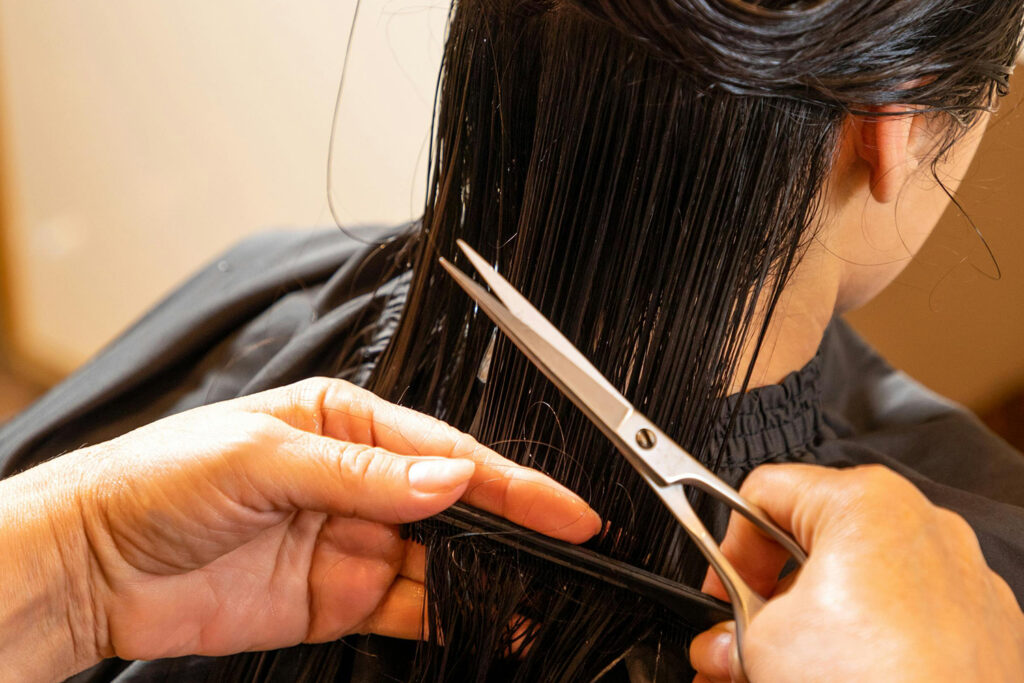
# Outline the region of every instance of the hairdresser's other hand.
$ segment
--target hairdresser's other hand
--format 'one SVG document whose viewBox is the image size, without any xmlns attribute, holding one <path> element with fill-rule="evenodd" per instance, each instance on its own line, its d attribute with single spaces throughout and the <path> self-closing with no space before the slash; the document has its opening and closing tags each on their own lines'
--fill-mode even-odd
<svg viewBox="0 0 1024 683">
<path fill-rule="evenodd" d="M 410 638 L 420 637 L 423 624 L 423 549 L 400 536 L 398 524 L 431 516 L 460 499 L 561 539 L 579 543 L 599 531 L 600 519 L 581 499 L 539 472 L 516 466 L 441 421 L 392 405 L 343 381 L 318 379 L 172 416 L 111 441 L 57 459 L 0 483 L 0 533 L 5 533 L 7 561 L 0 557 L 0 575 L 9 589 L 24 579 L 34 587 L 15 594 L 34 598 L 44 583 L 60 602 L 47 613 L 20 610 L 20 623 L 55 623 L 48 638 L 64 641 L 67 661 L 42 672 L 40 635 L 21 669 L 45 677 L 67 675 L 105 657 L 149 659 L 189 654 L 216 655 L 331 640 L 356 631 Z M 12 552 L 18 573 L 6 573 Z"/>
<path fill-rule="evenodd" d="M 796 578 L 754 618 L 742 645 L 747 672 L 752 683 L 783 681 L 826 681 L 834 683 L 873 681 L 1019 681 L 1024 667 L 1024 617 L 1009 586 L 987 566 L 973 531 L 960 516 L 931 504 L 911 483 L 887 469 L 875 465 L 840 471 L 803 465 L 773 465 L 753 471 L 740 493 L 763 508 L 809 552 L 809 559 Z M 741 517 L 733 515 L 722 550 L 756 590 L 768 596 L 778 588 L 776 579 L 788 556 Z M 731 625 L 721 625 L 697 637 L 691 649 L 691 660 L 703 683 L 740 679 L 732 647 Z M 716 575 L 709 574 L 704 590 L 724 598 L 725 593 Z"/>
</svg>

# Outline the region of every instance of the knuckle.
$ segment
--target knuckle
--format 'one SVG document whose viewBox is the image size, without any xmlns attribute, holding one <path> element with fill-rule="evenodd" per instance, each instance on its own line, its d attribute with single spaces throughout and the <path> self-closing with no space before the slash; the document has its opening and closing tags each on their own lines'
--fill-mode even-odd
<svg viewBox="0 0 1024 683">
<path fill-rule="evenodd" d="M 336 378 L 319 376 L 310 378 L 298 383 L 301 385 L 305 384 L 307 392 L 322 399 L 331 393 L 346 402 L 365 398 L 367 396 L 374 396 L 371 392 L 348 381 Z"/>
<path fill-rule="evenodd" d="M 379 448 L 358 444 L 344 444 L 339 464 L 343 478 L 356 485 L 364 484 L 389 473 L 392 459 L 389 454 Z"/>
<path fill-rule="evenodd" d="M 758 492 L 762 490 L 768 484 L 768 480 L 772 471 L 770 467 L 762 466 L 751 471 L 746 477 L 740 486 L 739 493 L 744 497 L 748 499 L 755 498 Z"/>
<path fill-rule="evenodd" d="M 323 433 L 329 403 L 350 403 L 352 391 L 356 387 L 342 380 L 318 376 L 302 380 L 284 388 L 286 402 L 293 416 L 292 420 L 303 428 L 318 434 Z"/>
<path fill-rule="evenodd" d="M 978 545 L 977 536 L 972 526 L 960 515 L 950 510 L 936 507 L 936 513 L 940 519 L 940 523 L 945 531 L 949 535 L 960 543 L 969 545 L 973 547 Z"/>
<path fill-rule="evenodd" d="M 329 378 L 320 376 L 306 378 L 292 384 L 287 388 L 297 393 L 304 395 L 321 392 L 330 387 L 333 382 L 341 382 L 341 380 L 333 380 Z"/>
<path fill-rule="evenodd" d="M 232 473 L 236 476 L 250 471 L 264 460 L 260 455 L 287 445 L 290 439 L 289 432 L 280 421 L 273 417 L 259 413 L 242 413 L 233 417 L 233 429 L 221 431 L 216 446 L 208 451 L 213 457 L 207 460 L 207 464 L 215 468 L 228 468 L 225 470 L 217 469 L 213 471 Z"/>
<path fill-rule="evenodd" d="M 911 484 L 887 467 L 876 464 L 857 466 L 848 471 L 849 481 L 845 483 L 847 489 L 862 499 L 873 498 L 891 498 L 902 499 L 915 490 Z"/>
<path fill-rule="evenodd" d="M 1024 616 L 1021 612 L 1016 596 L 1013 590 L 1004 578 L 994 571 L 989 569 L 989 578 L 990 584 L 995 593 L 995 596 L 998 601 L 1008 608 L 1011 613 L 1015 616 L 1017 620 L 1024 620 Z"/>
<path fill-rule="evenodd" d="M 852 533 L 867 533 L 884 519 L 906 516 L 908 510 L 899 477 L 885 467 L 878 465 L 865 465 L 838 471 L 834 482 L 835 486 L 832 497 L 834 509 L 843 515 L 848 529 Z"/>
<path fill-rule="evenodd" d="M 339 463 L 343 474 L 348 478 L 359 480 L 365 479 L 372 468 L 375 458 L 372 448 L 364 445 L 347 443 L 343 446 Z"/>
<path fill-rule="evenodd" d="M 442 455 L 449 458 L 468 457 L 475 459 L 482 459 L 486 460 L 488 456 L 487 450 L 473 436 L 469 435 L 442 421 L 436 420 L 441 430 L 450 437 L 449 441 L 450 445 L 448 452 Z"/>
<path fill-rule="evenodd" d="M 326 378 L 320 377 L 315 377 L 302 380 L 287 387 L 286 391 L 292 404 L 302 407 L 311 407 L 321 405 L 322 401 L 330 386 Z"/>
<path fill-rule="evenodd" d="M 234 428 L 232 432 L 235 436 L 239 446 L 248 447 L 265 443 L 268 439 L 279 440 L 287 438 L 287 431 L 281 421 L 274 417 L 263 413 L 239 413 L 233 418 Z"/>
<path fill-rule="evenodd" d="M 891 486 L 896 484 L 899 479 L 892 470 L 880 464 L 867 464 L 855 468 L 851 471 L 857 472 L 863 477 L 865 481 L 871 482 L 877 486 Z"/>
</svg>

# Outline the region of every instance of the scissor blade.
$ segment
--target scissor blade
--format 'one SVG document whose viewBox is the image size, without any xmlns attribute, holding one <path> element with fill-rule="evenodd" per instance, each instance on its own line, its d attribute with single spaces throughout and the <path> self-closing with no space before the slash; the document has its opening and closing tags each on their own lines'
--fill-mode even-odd
<svg viewBox="0 0 1024 683">
<path fill-rule="evenodd" d="M 560 351 L 562 355 L 580 367 L 587 368 L 597 377 L 604 378 L 577 349 L 541 313 L 482 257 L 463 240 L 457 240 L 458 245 L 485 282 L 509 311 L 525 324 L 549 341 Z"/>
<path fill-rule="evenodd" d="M 445 259 L 440 259 L 441 265 L 491 319 L 550 380 L 600 427 L 613 431 L 633 410 L 631 405 L 586 359 L 564 336 L 473 251 L 463 243 L 462 248 L 474 257 L 474 265 L 489 284 L 494 277 L 514 294 L 519 303 L 513 302 L 518 310 L 514 312 L 504 303 L 493 296 Z M 529 323 L 519 316 L 523 310 Z"/>
</svg>

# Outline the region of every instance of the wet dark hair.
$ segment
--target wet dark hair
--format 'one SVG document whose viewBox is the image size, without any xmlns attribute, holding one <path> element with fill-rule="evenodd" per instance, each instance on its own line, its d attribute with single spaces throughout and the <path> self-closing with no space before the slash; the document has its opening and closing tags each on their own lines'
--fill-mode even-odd
<svg viewBox="0 0 1024 683">
<path fill-rule="evenodd" d="M 828 0 L 817 2 L 718 0 L 455 0 L 439 89 L 429 196 L 421 225 L 395 261 L 395 271 L 412 270 L 412 282 L 401 319 L 367 386 L 386 398 L 438 416 L 518 462 L 541 469 L 590 500 L 609 526 L 588 548 L 678 581 L 697 586 L 705 565 L 666 511 L 609 443 L 494 327 L 437 265 L 439 254 L 459 261 L 454 241 L 461 237 L 479 251 L 565 333 L 623 393 L 672 437 L 713 468 L 719 466 L 736 401 L 728 397 L 744 344 L 758 341 L 821 213 L 822 192 L 846 117 L 891 103 L 913 105 L 949 120 L 935 153 L 937 159 L 1005 89 L 1020 40 L 1024 2 L 1017 0 Z M 598 678 L 640 641 L 654 650 L 683 649 L 691 631 L 649 601 L 537 560 L 483 536 L 428 522 L 410 529 L 426 545 L 430 640 L 417 649 L 411 680 L 583 681 Z M 334 676 L 346 644 L 311 647 L 307 677 Z M 526 646 L 510 663 L 508 656 L 518 638 Z M 265 657 L 249 672 L 274 670 Z"/>
</svg>

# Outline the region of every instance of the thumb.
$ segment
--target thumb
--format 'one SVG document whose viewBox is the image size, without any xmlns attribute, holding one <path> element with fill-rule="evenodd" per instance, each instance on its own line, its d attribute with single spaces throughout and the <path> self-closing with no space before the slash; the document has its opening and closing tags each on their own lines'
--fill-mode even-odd
<svg viewBox="0 0 1024 683">
<path fill-rule="evenodd" d="M 731 652 L 734 648 L 735 623 L 731 621 L 718 624 L 695 637 L 690 646 L 689 651 L 690 662 L 693 669 L 710 681 L 716 683 L 730 680 Z"/>
<path fill-rule="evenodd" d="M 286 437 L 262 441 L 261 453 L 239 453 L 233 467 L 239 465 L 254 499 L 241 501 L 257 509 L 269 505 L 276 509 L 300 509 L 391 524 L 411 522 L 434 515 L 456 502 L 465 491 L 475 469 L 475 462 L 464 458 L 419 457 L 398 455 L 381 448 L 341 441 L 285 426 Z"/>
</svg>

